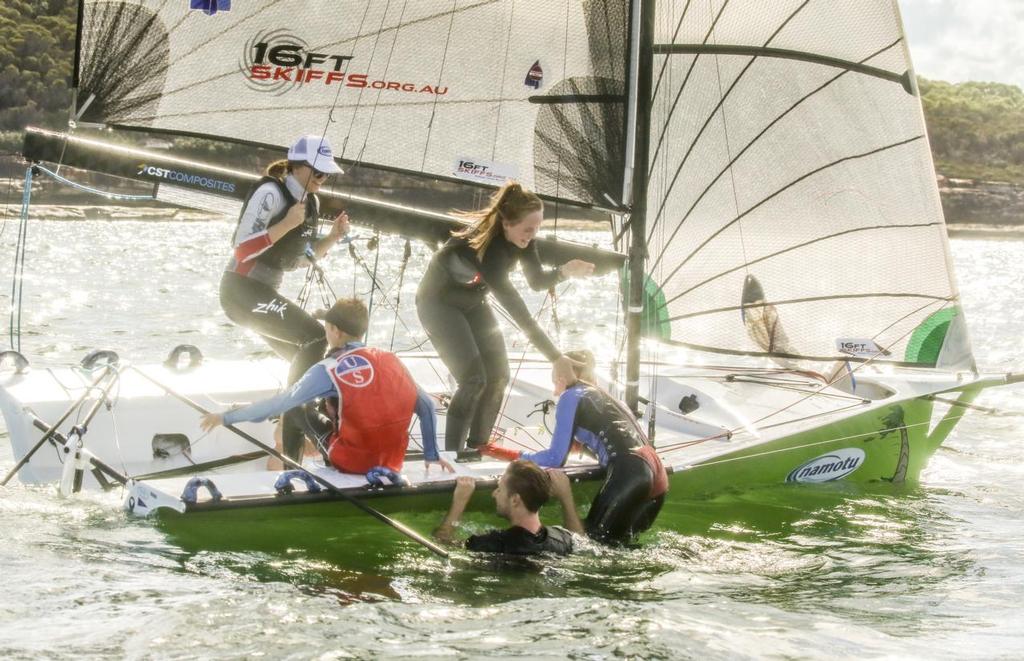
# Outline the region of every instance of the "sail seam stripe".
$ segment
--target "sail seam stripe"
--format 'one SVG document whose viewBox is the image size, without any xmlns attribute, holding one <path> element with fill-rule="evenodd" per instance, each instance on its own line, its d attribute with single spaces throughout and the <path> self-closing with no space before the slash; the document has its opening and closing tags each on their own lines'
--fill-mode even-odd
<svg viewBox="0 0 1024 661">
<path fill-rule="evenodd" d="M 759 57 L 755 54 L 739 73 L 723 95 L 720 90 L 720 99 L 692 141 L 680 164 L 681 167 L 687 161 L 693 150 L 717 112 L 722 108 L 726 100 Z M 665 122 L 650 161 L 656 161 L 676 108 L 679 96 L 683 92 L 686 82 L 684 81 L 676 100 L 672 105 L 666 117 Z M 811 0 L 804 0 L 768 38 L 764 44 L 764 48 L 792 21 Z M 649 170 L 649 177 L 655 166 L 652 165 Z M 655 53 L 658 54 L 657 45 L 655 45 Z M 719 85 L 721 84 L 719 70 Z"/>
<path fill-rule="evenodd" d="M 924 228 L 939 226 L 939 222 L 934 221 L 926 223 L 898 224 L 886 225 L 875 225 L 850 229 L 819 237 L 785 248 L 750 261 L 745 261 L 742 265 L 723 271 L 700 282 L 667 300 L 659 309 L 666 307 L 672 302 L 717 279 L 750 266 L 799 249 L 824 241 L 855 233 L 879 230 Z"/>
<path fill-rule="evenodd" d="M 659 138 L 658 147 L 668 127 L 669 121 L 674 114 L 676 108 L 686 88 L 699 59 L 699 53 L 691 62 L 668 111 L 663 129 Z M 708 40 L 714 32 L 718 22 L 728 5 L 728 0 L 723 4 L 704 37 L 704 43 Z M 648 163 L 639 165 L 647 170 L 649 179 L 654 169 L 650 162 L 655 161 L 658 151 L 656 146 L 655 152 L 648 158 Z M 696 139 L 690 145 L 684 158 L 683 163 L 696 144 Z M 713 118 L 715 112 L 712 112 L 705 125 Z M 647 231 L 653 231 L 653 227 Z"/>
<path fill-rule="evenodd" d="M 925 294 L 906 292 L 870 292 L 868 293 L 832 295 L 807 297 L 766 302 L 753 304 L 728 306 L 724 307 L 683 314 L 669 318 L 669 321 L 673 321 L 692 318 L 725 312 L 729 312 L 747 309 L 825 301 L 873 298 L 915 298 L 926 299 L 932 302 L 940 301 L 945 302 L 952 302 L 956 297 L 947 297 Z M 772 355 L 782 355 L 775 352 L 767 352 Z"/>
<path fill-rule="evenodd" d="M 661 261 L 664 256 L 668 246 L 697 206 L 711 189 L 728 170 L 736 162 L 771 129 L 806 101 L 845 75 L 848 71 L 844 70 L 803 96 L 768 124 L 743 147 L 736 155 L 715 177 L 704 189 L 683 216 L 654 262 L 652 268 L 656 267 Z M 664 216 L 663 212 L 669 195 L 674 187 L 684 164 L 679 165 L 666 192 L 650 229 L 651 233 Z M 896 41 L 868 56 L 862 61 L 867 61 L 898 44 L 900 40 Z"/>
<path fill-rule="evenodd" d="M 655 83 L 653 89 L 651 97 L 652 99 L 657 98 L 658 91 L 660 87 L 660 84 L 669 61 L 669 58 L 664 58 Z M 687 0 L 674 32 L 671 39 L 673 43 L 678 35 L 687 14 L 691 1 L 692 0 Z"/>
<path fill-rule="evenodd" d="M 680 261 L 668 276 L 667 280 L 671 279 L 693 257 L 717 237 L 734 224 L 760 207 L 801 182 L 809 178 L 844 162 L 866 158 L 891 149 L 909 144 L 924 139 L 924 135 L 918 135 L 913 137 L 858 154 L 848 156 L 838 159 L 806 173 L 767 196 L 724 225 L 697 246 L 687 257 Z"/>
</svg>

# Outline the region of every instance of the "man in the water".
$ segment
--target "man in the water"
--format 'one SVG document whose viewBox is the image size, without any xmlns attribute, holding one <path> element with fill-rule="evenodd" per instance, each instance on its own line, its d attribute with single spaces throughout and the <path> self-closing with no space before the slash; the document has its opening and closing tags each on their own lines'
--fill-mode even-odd
<svg viewBox="0 0 1024 661">
<path fill-rule="evenodd" d="M 573 551 L 572 530 L 582 534 L 583 527 L 576 513 L 568 477 L 561 471 L 545 471 L 531 461 L 517 460 L 509 464 L 493 494 L 498 515 L 508 520 L 513 525 L 505 530 L 492 530 L 483 534 L 470 536 L 465 543 L 466 550 L 526 556 L 544 553 L 567 554 Z M 458 478 L 450 509 L 434 534 L 440 541 L 449 542 L 475 489 L 475 479 L 463 476 Z M 565 527 L 542 525 L 538 511 L 553 495 L 561 503 L 565 517 Z"/>
</svg>

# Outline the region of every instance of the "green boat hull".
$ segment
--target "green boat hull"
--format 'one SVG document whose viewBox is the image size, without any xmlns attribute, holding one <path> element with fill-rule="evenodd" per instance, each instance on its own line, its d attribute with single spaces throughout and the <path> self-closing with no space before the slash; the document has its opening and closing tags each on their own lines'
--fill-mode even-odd
<svg viewBox="0 0 1024 661">
<path fill-rule="evenodd" d="M 677 466 L 670 476 L 670 492 L 655 528 L 694 533 L 714 523 L 701 512 L 714 512 L 724 501 L 752 504 L 751 494 L 765 489 L 783 497 L 785 512 L 799 511 L 802 501 L 812 508 L 817 502 L 869 490 L 902 490 L 918 481 L 919 474 L 962 414 L 956 407 L 932 428 L 933 402 L 925 397 L 876 407 L 846 419 L 687 466 Z M 193 508 L 183 514 L 161 509 L 156 522 L 185 550 L 251 550 L 275 553 L 300 551 L 305 555 L 356 562 L 363 553 L 371 565 L 382 549 L 411 550 L 415 545 L 337 496 L 327 493 L 312 497 L 298 494 L 216 508 Z M 431 489 L 386 489 L 366 493 L 362 501 L 425 534 L 430 534 L 450 505 L 450 486 Z M 503 524 L 493 513 L 492 482 L 480 482 L 467 511 L 471 529 Z M 601 485 L 601 474 L 593 471 L 573 486 L 582 515 Z M 548 522 L 561 520 L 557 506 L 549 506 L 543 514 Z M 781 514 L 771 509 L 750 515 L 777 521 Z M 962 393 L 959 402 L 968 404 L 977 392 Z M 720 515 L 733 518 L 735 511 Z"/>
</svg>

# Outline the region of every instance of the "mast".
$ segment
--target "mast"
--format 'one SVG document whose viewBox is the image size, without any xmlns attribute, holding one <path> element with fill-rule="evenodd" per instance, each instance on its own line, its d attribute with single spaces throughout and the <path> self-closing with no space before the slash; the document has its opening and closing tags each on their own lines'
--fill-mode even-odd
<svg viewBox="0 0 1024 661">
<path fill-rule="evenodd" d="M 633 138 L 631 193 L 632 201 L 630 215 L 631 244 L 628 256 L 629 278 L 629 292 L 626 323 L 627 327 L 626 404 L 634 412 L 638 412 L 641 317 L 643 311 L 644 265 L 647 254 L 646 237 L 646 221 L 652 85 L 653 81 L 653 48 L 655 17 L 655 0 L 635 0 L 631 20 L 631 53 L 629 86 L 634 93 L 630 110 L 633 117 L 629 127 L 634 131 Z"/>
</svg>

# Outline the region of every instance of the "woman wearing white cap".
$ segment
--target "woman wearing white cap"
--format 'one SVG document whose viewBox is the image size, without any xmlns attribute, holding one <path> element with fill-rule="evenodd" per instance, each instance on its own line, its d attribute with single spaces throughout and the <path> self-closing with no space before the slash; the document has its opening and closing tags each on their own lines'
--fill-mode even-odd
<svg viewBox="0 0 1024 661">
<path fill-rule="evenodd" d="M 288 152 L 287 158 L 271 164 L 244 204 L 233 239 L 233 254 L 221 279 L 220 302 L 229 319 L 258 333 L 281 356 L 291 362 L 289 385 L 293 383 L 310 367 L 323 358 L 327 346 L 323 326 L 299 306 L 278 292 L 285 271 L 305 266 L 307 249 L 312 251 L 317 259 L 322 258 L 330 247 L 347 234 L 350 225 L 345 211 L 336 216 L 331 230 L 323 237 L 316 237 L 319 201 L 315 194 L 330 175 L 343 172 L 335 162 L 329 141 L 319 136 L 307 135 L 298 139 Z M 284 452 L 296 460 L 301 458 L 303 440 L 300 433 L 284 440 Z"/>
</svg>

